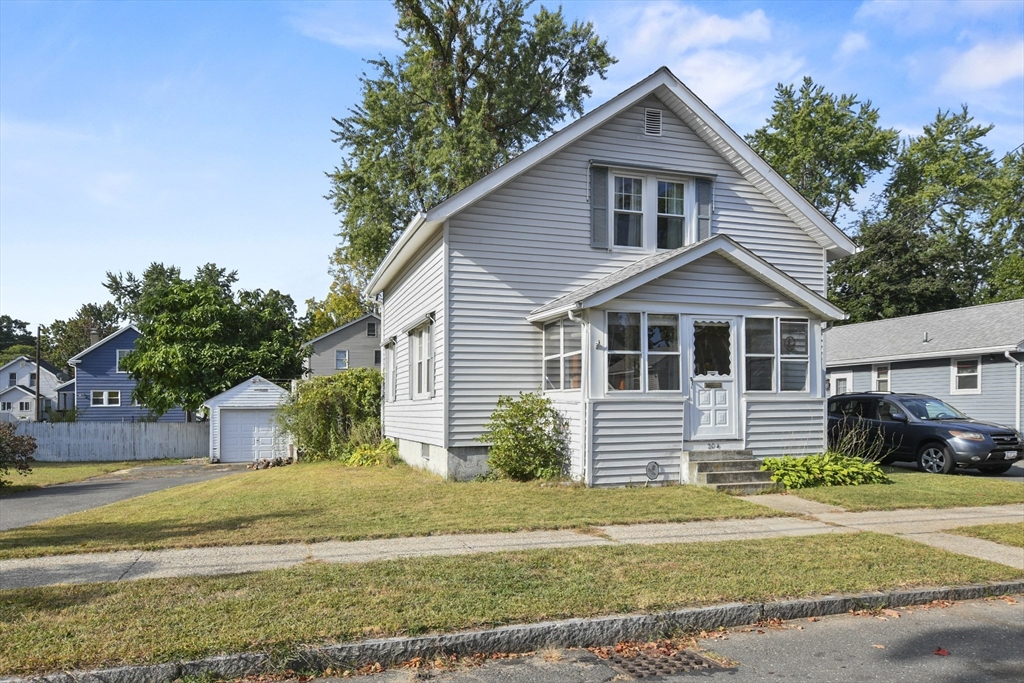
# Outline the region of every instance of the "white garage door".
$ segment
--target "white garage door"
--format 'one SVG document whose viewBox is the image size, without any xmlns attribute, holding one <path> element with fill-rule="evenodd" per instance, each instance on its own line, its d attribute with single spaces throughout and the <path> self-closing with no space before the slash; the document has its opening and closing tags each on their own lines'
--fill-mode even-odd
<svg viewBox="0 0 1024 683">
<path fill-rule="evenodd" d="M 233 410 L 223 409 L 220 413 L 220 458 L 222 462 L 249 462 L 260 459 L 285 455 L 283 446 L 275 447 L 274 410 Z"/>
</svg>

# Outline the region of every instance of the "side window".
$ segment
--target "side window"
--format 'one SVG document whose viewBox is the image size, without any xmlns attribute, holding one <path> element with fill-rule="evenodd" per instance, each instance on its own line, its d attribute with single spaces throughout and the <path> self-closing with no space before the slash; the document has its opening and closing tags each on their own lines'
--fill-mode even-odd
<svg viewBox="0 0 1024 683">
<path fill-rule="evenodd" d="M 858 399 L 853 402 L 853 413 L 857 416 L 863 419 L 877 419 L 876 401 L 872 399 Z"/>
<path fill-rule="evenodd" d="M 336 350 L 335 354 L 336 358 L 335 357 L 335 370 L 344 370 L 349 368 L 348 355 L 347 350 Z"/>
<path fill-rule="evenodd" d="M 367 337 L 377 337 L 377 323 L 373 321 L 368 321 L 366 328 L 366 333 Z"/>
<path fill-rule="evenodd" d="M 894 422 L 892 414 L 902 412 L 895 405 L 887 401 L 881 401 L 878 405 L 878 419 L 885 422 Z"/>
<path fill-rule="evenodd" d="M 381 366 L 381 350 L 377 348 L 374 352 L 374 366 Z"/>
</svg>

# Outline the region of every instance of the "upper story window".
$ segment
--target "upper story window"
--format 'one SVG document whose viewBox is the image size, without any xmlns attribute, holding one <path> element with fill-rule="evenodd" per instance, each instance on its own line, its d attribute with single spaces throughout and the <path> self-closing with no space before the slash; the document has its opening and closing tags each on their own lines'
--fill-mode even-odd
<svg viewBox="0 0 1024 683">
<path fill-rule="evenodd" d="M 29 387 L 33 387 L 33 389 L 36 385 L 37 378 L 37 374 L 34 372 L 29 374 Z"/>
<path fill-rule="evenodd" d="M 367 337 L 377 337 L 377 323 L 373 321 L 369 321 L 371 322 L 367 322 L 366 333 Z"/>
<path fill-rule="evenodd" d="M 335 370 L 344 370 L 349 368 L 348 351 L 346 350 L 335 350 Z"/>
<path fill-rule="evenodd" d="M 8 402 L 0 402 L 0 411 L 7 412 L 12 411 L 13 407 L 13 402 Z"/>
<path fill-rule="evenodd" d="M 10 372 L 8 378 L 8 387 L 17 385 L 17 372 Z"/>
<path fill-rule="evenodd" d="M 977 394 L 981 392 L 980 358 L 954 359 L 951 366 L 951 394 Z"/>
<path fill-rule="evenodd" d="M 123 366 L 123 361 L 126 356 L 130 353 L 131 349 L 117 349 L 116 354 L 117 363 L 116 372 L 121 373 L 127 372 Z"/>
<path fill-rule="evenodd" d="M 566 390 L 579 389 L 581 385 L 582 371 L 582 328 L 580 323 L 565 318 L 545 325 L 543 333 L 544 390 Z"/>
<path fill-rule="evenodd" d="M 121 406 L 120 395 L 120 391 L 115 390 L 109 391 L 101 391 L 97 390 L 91 392 L 91 406 Z"/>
<path fill-rule="evenodd" d="M 614 176 L 614 242 L 615 246 L 638 247 L 643 247 L 643 190 L 644 180 L 640 178 Z"/>
<path fill-rule="evenodd" d="M 381 349 L 374 349 L 374 366 L 381 366 Z"/>
<path fill-rule="evenodd" d="M 685 237 L 685 184 L 680 182 L 658 181 L 657 249 L 674 249 L 683 246 Z"/>
</svg>

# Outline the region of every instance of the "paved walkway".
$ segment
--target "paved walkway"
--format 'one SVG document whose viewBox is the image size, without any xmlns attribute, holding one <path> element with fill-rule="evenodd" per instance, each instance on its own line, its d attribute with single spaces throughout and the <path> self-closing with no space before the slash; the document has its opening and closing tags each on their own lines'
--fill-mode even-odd
<svg viewBox="0 0 1024 683">
<path fill-rule="evenodd" d="M 174 465 L 133 465 L 127 462 L 125 469 L 81 481 L 54 485 L 0 497 L 0 531 L 26 526 L 57 517 L 94 508 L 172 487 L 209 480 L 240 471 L 245 466 L 190 461 Z"/>
<path fill-rule="evenodd" d="M 284 568 L 312 561 L 339 563 L 357 563 L 387 559 L 570 547 L 724 541 L 872 531 L 894 534 L 939 547 L 1024 569 L 1024 549 L 1010 548 L 982 540 L 939 533 L 959 526 L 1024 521 L 1024 504 L 992 507 L 860 513 L 835 512 L 834 507 L 810 517 L 789 517 L 601 527 L 588 533 L 569 530 L 434 536 L 345 542 L 221 547 L 63 555 L 0 561 L 0 588 L 6 589 L 69 583 L 107 582 L 195 575 L 216 575 Z M 753 501 L 773 507 L 793 504 L 789 496 L 757 496 Z"/>
</svg>

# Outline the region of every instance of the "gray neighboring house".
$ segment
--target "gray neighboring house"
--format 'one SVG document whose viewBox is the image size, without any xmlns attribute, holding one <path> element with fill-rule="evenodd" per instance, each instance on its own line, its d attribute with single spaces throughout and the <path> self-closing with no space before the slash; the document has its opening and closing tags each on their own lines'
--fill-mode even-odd
<svg viewBox="0 0 1024 683">
<path fill-rule="evenodd" d="M 305 371 L 307 376 L 321 376 L 332 375 L 350 368 L 365 367 L 380 369 L 381 365 L 380 317 L 371 313 L 332 330 L 306 343 L 311 352 L 305 362 Z"/>
<path fill-rule="evenodd" d="M 826 366 L 830 393 L 837 394 L 853 391 L 885 391 L 923 393 L 944 400 L 974 418 L 1021 429 L 1024 392 L 1022 385 L 1022 363 L 1024 359 L 1024 299 L 837 327 L 826 331 Z"/>
<path fill-rule="evenodd" d="M 487 447 L 477 441 L 500 396 L 542 390 L 569 422 L 571 476 L 593 486 L 688 482 L 692 452 L 748 449 L 756 456 L 814 453 L 825 448 L 825 373 L 821 340 L 822 325 L 846 316 L 826 299 L 826 263 L 854 253 L 856 245 L 779 176 L 742 139 L 664 67 L 442 203 L 415 217 L 376 272 L 365 293 L 380 299 L 383 332 L 385 383 L 383 433 L 396 440 L 403 460 L 453 479 L 469 478 L 486 469 Z"/>
</svg>

